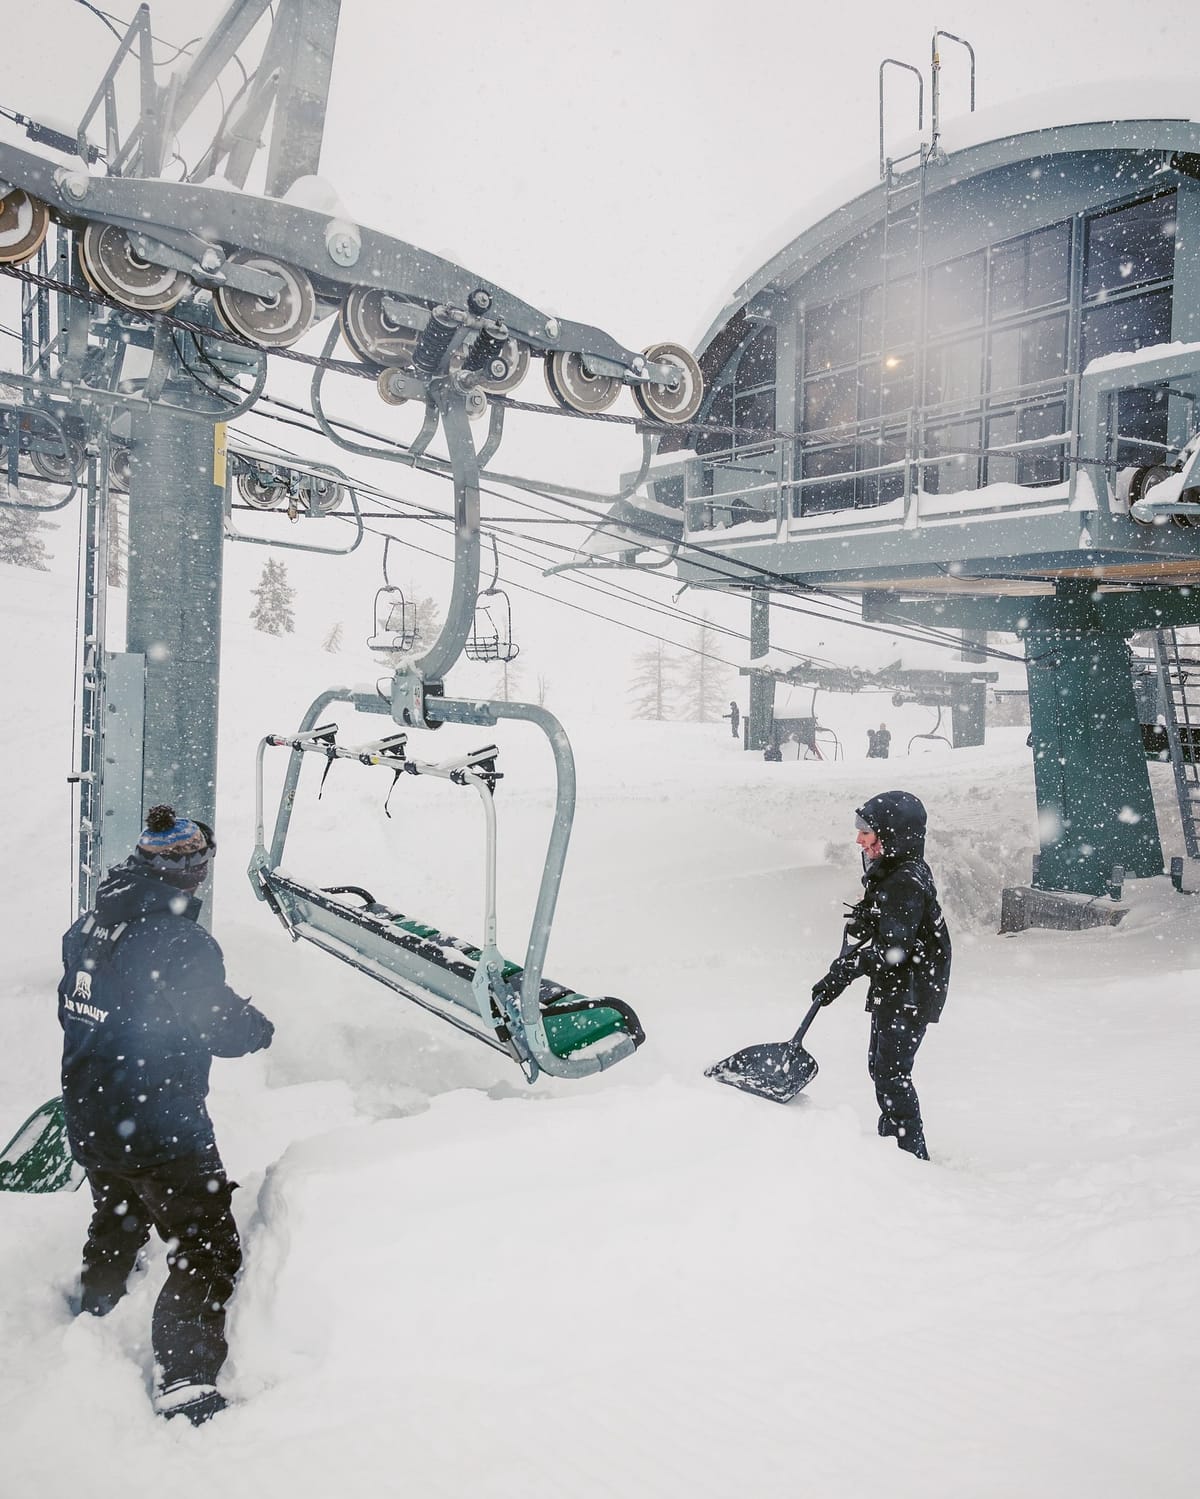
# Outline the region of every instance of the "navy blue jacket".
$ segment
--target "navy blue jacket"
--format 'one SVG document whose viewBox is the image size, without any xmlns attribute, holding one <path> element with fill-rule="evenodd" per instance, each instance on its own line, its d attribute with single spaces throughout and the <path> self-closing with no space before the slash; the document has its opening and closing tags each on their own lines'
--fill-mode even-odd
<svg viewBox="0 0 1200 1499">
<path fill-rule="evenodd" d="M 898 1008 L 911 1011 L 923 1025 L 939 1020 L 948 990 L 952 950 L 932 873 L 923 858 L 927 812 L 918 798 L 901 790 L 876 795 L 858 809 L 858 815 L 878 834 L 884 852 L 869 864 L 863 877 L 864 897 L 852 910 L 847 930 L 849 950 L 831 965 L 826 993 L 839 992 L 861 974 L 870 978 L 866 1009 Z"/>
<path fill-rule="evenodd" d="M 58 1016 L 64 1032 L 62 1084 L 67 1129 L 73 1155 L 84 1166 L 137 1169 L 216 1148 L 206 1104 L 212 1056 L 239 1056 L 270 1045 L 272 1022 L 226 985 L 223 957 L 218 943 L 196 922 L 200 899 L 171 887 L 133 858 L 111 870 L 99 888 L 95 910 L 78 919 L 63 937 L 64 975 L 58 990 Z"/>
</svg>

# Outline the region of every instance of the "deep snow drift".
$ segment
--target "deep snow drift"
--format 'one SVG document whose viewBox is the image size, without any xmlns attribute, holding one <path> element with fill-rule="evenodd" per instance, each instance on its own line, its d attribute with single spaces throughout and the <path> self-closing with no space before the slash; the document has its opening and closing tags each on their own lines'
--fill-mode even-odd
<svg viewBox="0 0 1200 1499">
<path fill-rule="evenodd" d="M 254 634 L 235 618 L 226 623 L 217 919 L 232 981 L 275 1019 L 278 1039 L 263 1057 L 215 1064 L 214 1108 L 247 1252 L 223 1383 L 235 1406 L 202 1432 L 164 1426 L 147 1403 L 149 1311 L 163 1272 L 160 1254 L 112 1318 L 72 1322 L 65 1307 L 89 1208 L 83 1195 L 0 1198 L 3 1490 L 14 1495 L 365 1496 L 821 1495 L 825 1499 L 1190 1497 L 1200 1476 L 1188 1419 L 1200 1372 L 1195 1255 L 1200 1179 L 1196 905 L 1161 880 L 1134 882 L 1124 925 L 1080 934 L 995 935 L 1001 884 L 1026 878 L 1035 837 L 1031 770 L 1022 730 L 998 730 L 985 749 L 872 762 L 768 764 L 738 752 L 725 726 L 567 721 L 577 751 L 580 803 L 548 975 L 634 1004 L 650 1037 L 639 1055 L 597 1080 L 524 1086 L 514 1069 L 311 948 L 294 946 L 243 879 L 252 836 L 254 744 L 263 732 L 291 728 L 321 688 L 371 677 L 371 665 Z M 781 1109 L 704 1081 L 703 1066 L 738 1045 L 790 1034 L 839 939 L 841 902 L 857 892 L 852 807 L 891 784 L 913 789 L 931 808 L 929 854 L 956 938 L 952 996 L 917 1063 L 933 1163 L 924 1167 L 875 1137 L 861 983 L 820 1016 L 808 1039 L 822 1071 L 797 1103 Z M 6 1135 L 57 1085 L 56 939 L 69 918 L 70 581 L 2 568 L 0 676 L 11 731 L 0 740 L 5 966 L 0 1013 L 0 1131 Z M 435 782 L 400 786 L 384 819 L 387 773 L 336 765 L 320 802 L 305 780 L 287 862 L 325 883 L 354 882 L 463 936 L 478 936 L 482 889 L 475 799 Z M 502 731 L 500 946 L 520 957 L 551 810 L 549 754 L 529 730 Z M 1179 844 L 1167 775 L 1154 767 L 1166 844 Z M 419 744 L 432 759 L 463 743 L 448 730 Z"/>
</svg>

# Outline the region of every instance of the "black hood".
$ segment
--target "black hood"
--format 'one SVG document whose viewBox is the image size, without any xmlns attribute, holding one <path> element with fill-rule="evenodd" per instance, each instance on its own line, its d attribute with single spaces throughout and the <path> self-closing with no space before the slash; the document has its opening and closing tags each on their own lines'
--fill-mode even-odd
<svg viewBox="0 0 1200 1499">
<path fill-rule="evenodd" d="M 162 911 L 195 919 L 201 907 L 201 900 L 176 888 L 157 877 L 144 861 L 132 856 L 124 862 L 111 868 L 98 887 L 95 908 L 99 924 L 108 928 Z"/>
<path fill-rule="evenodd" d="M 884 857 L 898 861 L 913 859 L 923 859 L 927 817 L 925 806 L 915 795 L 904 791 L 894 790 L 878 794 L 856 809 L 857 814 L 879 837 L 882 844 Z"/>
</svg>

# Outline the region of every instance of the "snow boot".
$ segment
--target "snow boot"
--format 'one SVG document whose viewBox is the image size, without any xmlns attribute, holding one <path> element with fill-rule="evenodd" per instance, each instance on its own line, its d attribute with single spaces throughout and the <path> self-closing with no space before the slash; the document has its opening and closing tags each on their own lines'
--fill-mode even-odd
<svg viewBox="0 0 1200 1499">
<path fill-rule="evenodd" d="M 895 1131 L 898 1148 L 912 1155 L 919 1160 L 927 1161 L 930 1159 L 925 1142 L 922 1125 L 900 1127 Z"/>
<path fill-rule="evenodd" d="M 154 1399 L 154 1410 L 167 1421 L 183 1415 L 193 1426 L 201 1426 L 225 1409 L 228 1403 L 214 1386 L 180 1379 L 164 1389 Z"/>
</svg>

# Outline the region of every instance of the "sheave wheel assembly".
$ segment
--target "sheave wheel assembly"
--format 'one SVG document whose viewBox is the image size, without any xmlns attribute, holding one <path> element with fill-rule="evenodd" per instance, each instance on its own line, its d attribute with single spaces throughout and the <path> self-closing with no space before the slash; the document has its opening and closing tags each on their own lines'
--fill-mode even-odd
<svg viewBox="0 0 1200 1499">
<path fill-rule="evenodd" d="M 703 379 L 699 366 L 691 354 L 680 345 L 666 342 L 653 345 L 644 351 L 647 361 L 673 366 L 678 372 L 674 386 L 657 385 L 647 382 L 632 386 L 634 399 L 641 410 L 648 418 L 672 424 L 680 424 L 691 420 L 699 409 L 704 391 Z"/>
<path fill-rule="evenodd" d="M 49 228 L 50 216 L 47 205 L 17 188 L 0 199 L 0 264 L 20 264 L 33 256 L 43 243 Z"/>
<path fill-rule="evenodd" d="M 419 335 L 417 330 L 392 319 L 384 305 L 385 292 L 378 288 L 355 287 L 349 293 L 341 311 L 341 324 L 344 337 L 356 355 L 365 362 L 386 366 L 411 367 L 413 354 Z"/>
<path fill-rule="evenodd" d="M 223 286 L 215 290 L 214 301 L 221 320 L 229 330 L 254 343 L 267 348 L 289 347 L 301 337 L 312 323 L 316 305 L 311 280 L 303 271 L 267 257 L 247 252 L 239 252 L 229 257 L 230 263 L 273 275 L 283 282 L 282 288 L 267 296 Z"/>
<path fill-rule="evenodd" d="M 572 351 L 556 351 L 546 355 L 544 363 L 546 382 L 551 394 L 559 405 L 567 409 L 586 414 L 602 412 L 612 405 L 621 391 L 622 383 L 617 377 L 609 375 L 592 375 L 586 370 L 582 356 Z"/>
<path fill-rule="evenodd" d="M 93 289 L 135 311 L 158 312 L 169 310 L 179 302 L 191 283 L 184 272 L 156 265 L 145 260 L 136 253 L 126 232 L 118 226 L 93 222 L 88 224 L 78 242 L 80 265 L 86 278 Z"/>
</svg>

